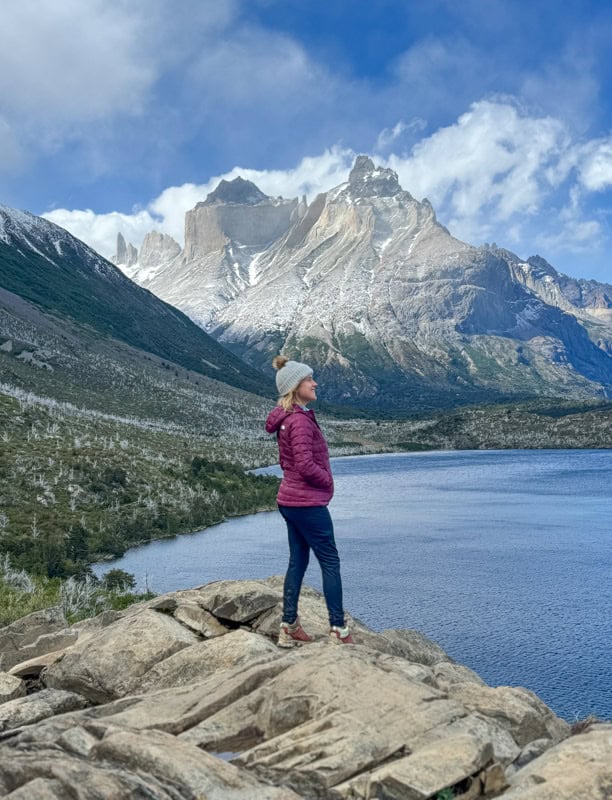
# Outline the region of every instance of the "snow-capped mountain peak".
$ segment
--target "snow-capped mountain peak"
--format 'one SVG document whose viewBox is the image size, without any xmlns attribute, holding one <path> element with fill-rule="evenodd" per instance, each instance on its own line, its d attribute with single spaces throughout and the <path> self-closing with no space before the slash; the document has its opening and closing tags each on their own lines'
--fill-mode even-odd
<svg viewBox="0 0 612 800">
<path fill-rule="evenodd" d="M 320 374 L 322 396 L 336 402 L 402 407 L 541 393 L 604 394 L 612 389 L 612 320 L 606 320 L 603 306 L 597 319 L 584 311 L 598 291 L 581 287 L 584 309 L 577 311 L 576 292 L 553 268 L 494 247 L 477 248 L 456 239 L 438 221 L 429 201 L 418 201 L 401 186 L 395 171 L 375 166 L 370 158 L 359 155 L 346 182 L 318 196 L 311 202 L 268 198 L 250 181 L 228 181 L 186 215 L 184 252 L 157 268 L 147 287 L 187 313 L 220 340 L 255 365 L 267 369 L 272 356 L 282 350 L 315 366 Z"/>
</svg>

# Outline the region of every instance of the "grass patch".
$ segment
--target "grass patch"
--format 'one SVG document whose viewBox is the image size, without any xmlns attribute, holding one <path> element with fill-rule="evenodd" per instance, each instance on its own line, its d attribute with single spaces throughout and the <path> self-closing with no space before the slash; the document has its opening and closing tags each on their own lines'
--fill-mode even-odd
<svg viewBox="0 0 612 800">
<path fill-rule="evenodd" d="M 110 581 L 106 579 L 109 574 L 122 572 L 114 569 L 100 580 L 89 574 L 79 580 L 71 578 L 65 580 L 30 574 L 24 570 L 11 567 L 9 557 L 0 557 L 0 627 L 7 625 L 28 614 L 47 608 L 60 606 L 70 624 L 94 616 L 108 609 L 122 610 L 134 603 L 153 598 L 155 594 L 148 589 L 141 592 L 130 591 L 128 587 L 133 585 L 133 577 L 127 573 L 122 574 L 123 581 Z"/>
</svg>

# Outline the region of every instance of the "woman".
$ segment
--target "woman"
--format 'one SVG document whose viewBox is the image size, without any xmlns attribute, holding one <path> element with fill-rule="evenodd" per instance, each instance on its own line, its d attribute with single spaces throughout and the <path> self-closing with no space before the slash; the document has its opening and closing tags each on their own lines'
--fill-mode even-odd
<svg viewBox="0 0 612 800">
<path fill-rule="evenodd" d="M 311 548 L 321 567 L 324 593 L 330 620 L 330 641 L 342 644 L 354 644 L 344 617 L 339 559 L 334 538 L 333 525 L 327 506 L 333 495 L 333 481 L 326 442 L 317 422 L 313 411 L 307 408 L 307 404 L 316 400 L 316 383 L 313 378 L 313 371 L 308 365 L 279 356 L 273 360 L 280 399 L 278 405 L 269 415 L 266 424 L 267 433 L 276 433 L 283 476 L 277 498 L 279 511 L 287 523 L 290 557 L 284 584 L 283 613 L 278 643 L 283 648 L 311 642 L 312 638 L 302 628 L 298 614 L 298 600 Z"/>
</svg>

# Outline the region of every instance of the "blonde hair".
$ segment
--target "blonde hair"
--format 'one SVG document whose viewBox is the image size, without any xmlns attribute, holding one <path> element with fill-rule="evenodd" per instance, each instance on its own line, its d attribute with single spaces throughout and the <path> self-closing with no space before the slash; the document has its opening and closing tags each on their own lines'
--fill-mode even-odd
<svg viewBox="0 0 612 800">
<path fill-rule="evenodd" d="M 278 405 L 282 407 L 286 412 L 292 412 L 294 404 L 299 404 L 299 401 L 297 397 L 299 386 L 288 393 L 279 398 Z"/>
<path fill-rule="evenodd" d="M 282 407 L 287 413 L 292 413 L 294 404 L 299 404 L 297 397 L 299 386 L 299 385 L 286 394 L 281 396 L 278 401 L 278 406 Z M 272 364 L 273 368 L 278 371 L 284 367 L 288 362 L 288 358 L 282 355 L 278 355 L 273 359 Z"/>
</svg>

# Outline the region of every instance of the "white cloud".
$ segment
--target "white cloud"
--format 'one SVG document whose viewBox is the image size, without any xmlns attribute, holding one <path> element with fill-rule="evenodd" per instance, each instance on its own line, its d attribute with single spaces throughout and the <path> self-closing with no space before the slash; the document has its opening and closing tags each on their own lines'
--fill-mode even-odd
<svg viewBox="0 0 612 800">
<path fill-rule="evenodd" d="M 550 117 L 533 118 L 521 112 L 514 104 L 484 100 L 475 104 L 452 125 L 442 128 L 417 144 L 408 158 L 390 157 L 388 162 L 398 173 L 404 185 L 419 197 L 427 196 L 435 206 L 443 206 L 459 220 L 470 218 L 485 209 L 497 220 L 508 220 L 515 212 L 528 213 L 537 210 L 540 202 L 550 188 L 550 181 L 546 171 L 551 163 L 556 163 L 568 146 L 567 134 L 562 123 Z"/>
<path fill-rule="evenodd" d="M 604 139 L 600 139 L 587 144 L 581 149 L 581 162 L 579 168 L 579 174 L 581 183 L 587 190 L 597 192 L 604 190 L 612 186 L 612 136 Z"/>
<path fill-rule="evenodd" d="M 28 125 L 44 122 L 48 125 L 62 125 L 97 119 L 118 112 L 132 112 L 140 107 L 143 95 L 148 90 L 156 76 L 154 64 L 142 45 L 146 17 L 139 16 L 137 5 L 132 12 L 128 4 L 109 4 L 100 0 L 59 0 L 53 3 L 41 3 L 34 0 L 3 3 L 0 31 L 0 91 L 5 109 Z"/>
<path fill-rule="evenodd" d="M 110 259 L 116 250 L 117 233 L 121 232 L 127 241 L 140 244 L 146 233 L 155 229 L 160 230 L 160 222 L 145 210 L 131 214 L 123 214 L 115 211 L 104 214 L 97 214 L 90 209 L 82 210 L 56 209 L 43 215 L 47 219 L 64 228 L 105 257 Z"/>
<path fill-rule="evenodd" d="M 41 153 L 68 159 L 67 172 L 72 177 L 82 172 L 86 180 L 128 170 L 132 179 L 141 173 L 169 170 L 181 158 L 199 161 L 195 141 L 204 151 L 258 153 L 257 162 L 266 164 L 262 155 L 285 146 L 299 153 L 299 142 L 318 153 L 326 137 L 315 132 L 343 117 L 338 108 L 339 101 L 351 95 L 350 82 L 338 77 L 316 61 L 294 37 L 250 23 L 240 0 L 184 0 L 178 5 L 168 0 L 59 0 L 53 3 L 26 0 L 4 4 L 0 26 L 0 95 L 6 120 L 17 133 L 31 164 Z M 334 133 L 328 141 L 340 138 Z"/>
<path fill-rule="evenodd" d="M 316 85 L 321 68 L 309 58 L 303 47 L 290 37 L 262 29 L 245 26 L 234 31 L 229 35 L 205 48 L 189 67 L 188 74 L 197 86 L 206 90 L 211 97 L 223 98 L 224 103 L 241 103 L 246 109 L 262 102 L 268 107 L 276 104 L 277 98 L 291 96 L 297 104 L 304 102 L 304 97 L 297 94 L 306 91 L 308 84 L 311 92 L 321 88 Z"/>
<path fill-rule="evenodd" d="M 601 248 L 604 233 L 600 222 L 591 218 L 584 207 L 585 199 L 585 192 L 579 184 L 573 184 L 569 190 L 565 204 L 556 215 L 558 224 L 540 230 L 533 236 L 533 245 L 549 253 L 562 251 L 574 254 L 583 254 L 592 253 Z"/>
</svg>

